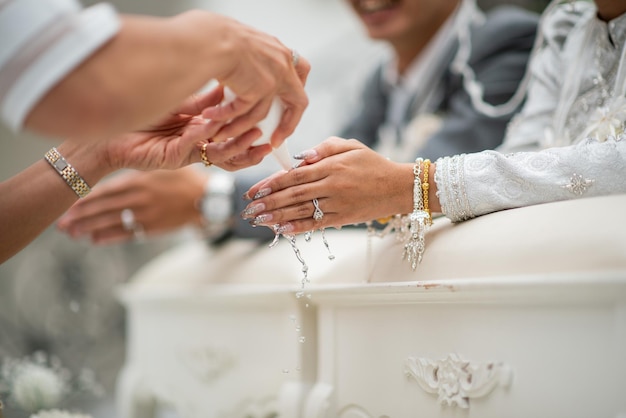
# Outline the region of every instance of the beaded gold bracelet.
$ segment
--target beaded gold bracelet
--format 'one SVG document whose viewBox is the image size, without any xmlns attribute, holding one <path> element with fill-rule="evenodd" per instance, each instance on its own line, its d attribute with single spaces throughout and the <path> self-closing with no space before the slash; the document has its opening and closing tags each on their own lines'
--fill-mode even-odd
<svg viewBox="0 0 626 418">
<path fill-rule="evenodd" d="M 428 219 L 427 221 L 429 225 L 432 224 L 432 216 L 431 212 L 429 208 L 429 170 L 431 162 L 428 158 L 423 161 L 423 180 L 421 185 L 423 193 L 422 192 L 423 205 L 423 209 L 428 215 Z"/>
<path fill-rule="evenodd" d="M 54 168 L 76 194 L 81 198 L 83 198 L 87 196 L 91 190 L 87 183 L 85 181 L 78 173 L 65 159 L 54 146 L 53 148 L 46 153 L 45 156 L 46 161 Z"/>
</svg>

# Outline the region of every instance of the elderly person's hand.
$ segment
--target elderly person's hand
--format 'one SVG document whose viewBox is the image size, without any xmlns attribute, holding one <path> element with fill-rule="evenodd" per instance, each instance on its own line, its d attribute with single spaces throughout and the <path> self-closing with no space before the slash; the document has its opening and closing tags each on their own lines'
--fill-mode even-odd
<svg viewBox="0 0 626 418">
<path fill-rule="evenodd" d="M 155 125 L 147 129 L 124 134 L 111 139 L 93 144 L 94 151 L 101 153 L 104 160 L 110 165 L 111 171 L 122 168 L 133 168 L 142 170 L 178 168 L 201 160 L 201 147 L 206 144 L 206 157 L 213 164 L 226 170 L 232 171 L 257 164 L 271 151 L 271 147 L 267 145 L 255 147 L 250 146 L 262 133 L 257 129 L 250 130 L 240 137 L 221 143 L 212 142 L 212 138 L 221 125 L 206 122 L 201 116 L 201 112 L 206 108 L 220 102 L 222 98 L 222 89 L 217 89 L 203 95 L 190 97 L 174 112 L 168 115 Z"/>
<path fill-rule="evenodd" d="M 247 195 L 254 199 L 247 207 L 241 216 L 251 220 L 251 224 L 268 226 L 279 225 L 281 233 L 300 233 L 324 227 L 340 226 L 364 222 L 398 213 L 408 213 L 412 211 L 412 193 L 413 181 L 412 164 L 401 164 L 390 161 L 356 140 L 346 140 L 332 136 L 313 149 L 304 152 L 298 157 L 305 161 L 299 167 L 286 172 L 281 172 L 261 181 L 248 190 Z M 313 202 L 315 198 L 323 215 L 320 220 L 313 219 L 316 208 Z"/>
<path fill-rule="evenodd" d="M 278 97 L 284 106 L 284 111 L 280 123 L 272 135 L 271 144 L 276 148 L 294 131 L 308 103 L 308 99 L 304 90 L 304 86 L 311 67 L 308 61 L 294 50 L 287 48 L 275 37 L 222 16 L 217 24 L 221 29 L 217 40 L 225 43 L 230 49 L 224 49 L 224 55 L 213 61 L 219 71 L 216 78 L 221 85 L 229 87 L 236 94 L 236 99 L 224 106 L 219 106 L 206 110 L 203 114 L 206 118 L 219 122 L 228 122 L 215 137 L 216 142 L 239 136 L 251 129 L 268 115 L 273 98 Z M 181 18 L 193 22 L 193 16 L 197 16 L 199 21 L 207 17 L 192 11 L 190 15 L 182 15 Z M 209 43 L 215 38 L 208 37 Z"/>
</svg>

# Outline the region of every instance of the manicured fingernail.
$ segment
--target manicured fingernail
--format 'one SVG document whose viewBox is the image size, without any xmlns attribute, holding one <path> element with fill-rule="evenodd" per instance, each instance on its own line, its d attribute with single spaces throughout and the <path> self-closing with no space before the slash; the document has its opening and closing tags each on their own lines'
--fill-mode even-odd
<svg viewBox="0 0 626 418">
<path fill-rule="evenodd" d="M 253 199 L 258 199 L 266 196 L 272 193 L 271 188 L 262 188 L 254 195 Z"/>
<path fill-rule="evenodd" d="M 254 218 L 250 223 L 252 226 L 256 226 L 267 223 L 273 219 L 273 216 L 270 214 L 263 214 Z"/>
<path fill-rule="evenodd" d="M 289 223 L 285 223 L 285 224 L 278 225 L 275 229 L 275 233 L 278 234 L 283 234 L 288 233 L 293 231 L 294 229 L 293 225 Z"/>
<path fill-rule="evenodd" d="M 265 204 L 260 202 L 261 203 L 257 203 L 250 205 L 243 210 L 241 214 L 241 217 L 245 219 L 249 218 L 265 209 Z"/>
<path fill-rule="evenodd" d="M 310 159 L 316 157 L 318 155 L 317 151 L 313 149 L 309 149 L 294 155 L 293 158 L 299 160 L 303 160 Z"/>
</svg>

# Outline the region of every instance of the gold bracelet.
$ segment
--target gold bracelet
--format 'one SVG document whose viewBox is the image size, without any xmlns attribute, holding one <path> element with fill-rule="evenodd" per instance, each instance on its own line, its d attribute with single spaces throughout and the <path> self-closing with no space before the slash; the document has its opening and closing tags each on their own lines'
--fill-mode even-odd
<svg viewBox="0 0 626 418">
<path fill-rule="evenodd" d="M 429 170 L 431 162 L 429 159 L 425 159 L 423 163 L 423 180 L 421 185 L 423 191 L 422 195 L 424 211 L 428 212 L 428 223 L 432 225 L 432 217 L 431 212 L 429 208 Z"/>
<path fill-rule="evenodd" d="M 87 183 L 85 181 L 78 173 L 65 159 L 58 151 L 58 150 L 54 147 L 46 153 L 45 156 L 46 161 L 54 168 L 70 187 L 80 198 L 84 198 L 91 190 Z"/>
</svg>

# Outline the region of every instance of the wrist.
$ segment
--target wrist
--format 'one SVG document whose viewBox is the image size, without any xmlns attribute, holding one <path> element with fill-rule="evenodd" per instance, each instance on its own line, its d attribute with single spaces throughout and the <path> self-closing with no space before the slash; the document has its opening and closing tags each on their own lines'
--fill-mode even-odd
<svg viewBox="0 0 626 418">
<path fill-rule="evenodd" d="M 57 147 L 58 151 L 69 164 L 71 164 L 78 173 L 84 180 L 88 186 L 92 187 L 107 175 L 115 171 L 106 158 L 101 153 L 97 151 L 100 147 L 96 144 L 90 143 L 81 144 L 76 142 L 69 141 L 65 141 Z"/>
<path fill-rule="evenodd" d="M 205 184 L 204 193 L 200 201 L 199 207 L 202 218 L 203 227 L 210 239 L 218 239 L 226 234 L 232 227 L 234 223 L 234 196 L 235 186 L 233 177 L 225 173 L 216 173 L 210 175 Z"/>
</svg>

